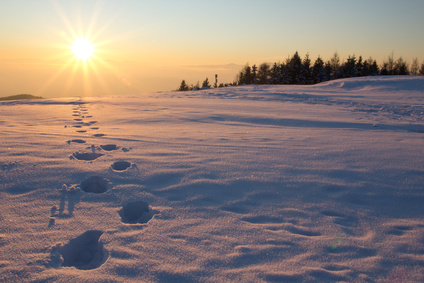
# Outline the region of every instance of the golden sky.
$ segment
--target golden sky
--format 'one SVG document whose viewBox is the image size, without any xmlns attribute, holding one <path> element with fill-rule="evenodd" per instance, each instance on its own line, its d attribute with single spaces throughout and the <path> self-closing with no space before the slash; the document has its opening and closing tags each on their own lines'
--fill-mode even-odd
<svg viewBox="0 0 424 283">
<path fill-rule="evenodd" d="M 424 61 L 424 40 L 420 33 L 424 20 L 421 14 L 424 10 L 424 1 L 396 1 L 392 0 L 350 1 L 310 0 L 300 1 L 268 0 L 260 1 L 240 0 L 218 1 L 128 0 L 93 1 L 41 0 L 2 0 L 0 6 L 0 96 L 28 93 L 45 97 L 82 96 L 141 93 L 176 89 L 182 79 L 193 84 L 208 77 L 211 82 L 217 73 L 220 83 L 231 83 L 243 65 L 282 61 L 297 50 L 302 57 L 308 52 L 313 62 L 319 54 L 324 60 L 329 59 L 336 50 L 343 60 L 351 55 L 375 58 L 380 63 L 393 52 L 396 57 L 401 56 L 410 63 L 414 57 Z M 77 39 L 87 39 L 94 48 L 92 56 L 84 60 L 78 59 L 72 49 L 72 44 Z"/>
</svg>

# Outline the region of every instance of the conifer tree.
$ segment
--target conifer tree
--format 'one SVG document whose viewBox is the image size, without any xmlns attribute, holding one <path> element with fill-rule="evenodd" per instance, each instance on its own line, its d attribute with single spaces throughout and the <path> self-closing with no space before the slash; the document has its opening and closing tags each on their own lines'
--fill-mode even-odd
<svg viewBox="0 0 424 283">
<path fill-rule="evenodd" d="M 255 84 L 257 79 L 257 67 L 258 66 L 254 65 L 252 67 L 252 74 L 250 84 Z"/>
<path fill-rule="evenodd" d="M 306 54 L 305 57 L 302 62 L 301 75 L 301 80 L 303 80 L 303 83 L 306 84 L 311 84 L 313 83 L 311 65 L 311 61 L 309 57 L 309 54 Z"/>
<path fill-rule="evenodd" d="M 334 79 L 333 69 L 332 65 L 330 61 L 327 61 L 324 66 L 325 74 L 325 76 L 326 80 L 330 80 Z"/>
<path fill-rule="evenodd" d="M 251 67 L 248 65 L 246 65 L 244 71 L 245 83 L 247 84 L 251 84 L 252 82 L 252 76 L 253 78 Z"/>
<path fill-rule="evenodd" d="M 356 75 L 356 59 L 355 55 L 351 56 L 349 54 L 348 60 L 347 58 L 346 64 L 345 62 L 341 68 L 340 75 L 340 77 L 346 78 L 353 77 L 357 76 Z"/>
<path fill-rule="evenodd" d="M 279 72 L 280 76 L 279 79 L 279 83 L 284 84 L 289 84 L 290 82 L 289 72 L 288 69 L 288 65 L 284 63 L 281 63 L 279 67 Z"/>
<path fill-rule="evenodd" d="M 245 79 L 243 71 L 241 71 L 238 75 L 236 79 L 237 83 L 237 85 L 243 85 L 245 83 Z"/>
<path fill-rule="evenodd" d="M 292 58 L 289 61 L 288 65 L 288 69 L 290 81 L 289 83 L 292 84 L 298 84 L 302 83 L 303 79 L 301 77 L 302 61 L 297 51 L 296 51 Z"/>
<path fill-rule="evenodd" d="M 185 80 L 182 80 L 182 81 L 178 90 L 179 91 L 187 91 L 189 90 L 189 86 L 186 84 Z"/>
<path fill-rule="evenodd" d="M 312 70 L 313 82 L 315 83 L 319 83 L 325 80 L 325 76 L 324 61 L 320 58 L 322 57 L 318 56 L 313 65 Z"/>
<path fill-rule="evenodd" d="M 279 82 L 280 74 L 280 70 L 277 64 L 278 63 L 274 63 L 270 72 L 270 83 L 273 84 L 278 84 Z"/>
<path fill-rule="evenodd" d="M 269 83 L 270 73 L 270 67 L 268 63 L 262 63 L 259 67 L 257 75 L 257 83 L 260 84 L 267 84 Z"/>
<path fill-rule="evenodd" d="M 202 84 L 202 88 L 210 88 L 211 86 L 207 77 L 203 82 Z"/>
<path fill-rule="evenodd" d="M 369 75 L 378 75 L 380 72 L 378 65 L 376 60 L 373 60 L 371 57 L 368 62 L 370 67 L 369 68 Z"/>
<path fill-rule="evenodd" d="M 356 70 L 356 76 L 364 76 L 363 71 L 364 73 L 364 63 L 362 57 L 363 56 L 359 56 L 358 61 L 357 60 L 355 68 Z"/>
<path fill-rule="evenodd" d="M 421 66 L 419 73 L 420 75 L 424 76 L 424 62 Z"/>
<path fill-rule="evenodd" d="M 387 62 L 383 62 L 383 65 L 382 65 L 380 74 L 384 76 L 386 75 L 390 75 L 389 70 L 389 68 Z"/>
<path fill-rule="evenodd" d="M 408 75 L 409 73 L 409 68 L 407 62 L 401 57 L 397 60 L 395 61 L 393 73 L 395 75 Z"/>
</svg>

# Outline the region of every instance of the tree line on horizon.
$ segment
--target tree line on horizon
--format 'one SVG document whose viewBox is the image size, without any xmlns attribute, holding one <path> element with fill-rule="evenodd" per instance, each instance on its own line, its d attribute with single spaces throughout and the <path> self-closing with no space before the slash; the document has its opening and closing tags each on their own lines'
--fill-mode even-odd
<svg viewBox="0 0 424 283">
<path fill-rule="evenodd" d="M 413 59 L 411 66 L 401 57 L 395 59 L 393 53 L 379 66 L 376 60 L 371 58 L 364 60 L 361 55 L 357 58 L 355 55 L 349 56 L 345 62 L 341 62 L 340 58 L 337 52 L 326 62 L 319 56 L 313 64 L 308 54 L 302 59 L 296 50 L 293 56 L 289 57 L 283 62 L 267 63 L 263 63 L 258 66 L 246 64 L 243 68 L 237 75 L 233 83 L 225 84 L 219 84 L 215 83 L 214 88 L 219 87 L 239 85 L 262 84 L 314 84 L 336 79 L 355 77 L 383 75 L 424 75 L 424 62 L 420 67 L 417 58 Z M 183 91 L 194 90 L 211 87 L 207 77 L 200 87 L 199 81 L 196 85 L 188 85 L 183 79 L 177 91 Z"/>
</svg>

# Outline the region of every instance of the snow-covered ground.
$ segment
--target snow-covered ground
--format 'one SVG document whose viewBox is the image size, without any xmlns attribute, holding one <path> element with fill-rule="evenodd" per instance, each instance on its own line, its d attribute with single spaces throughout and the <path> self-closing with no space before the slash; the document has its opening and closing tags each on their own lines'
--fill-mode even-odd
<svg viewBox="0 0 424 283">
<path fill-rule="evenodd" d="M 368 77 L 333 81 L 312 86 L 246 86 L 187 92 L 175 92 L 115 97 L 73 98 L 0 102 L 0 281 L 125 282 L 312 282 L 316 281 L 381 282 L 418 282 L 424 280 L 424 77 L 403 76 L 399 77 Z"/>
</svg>

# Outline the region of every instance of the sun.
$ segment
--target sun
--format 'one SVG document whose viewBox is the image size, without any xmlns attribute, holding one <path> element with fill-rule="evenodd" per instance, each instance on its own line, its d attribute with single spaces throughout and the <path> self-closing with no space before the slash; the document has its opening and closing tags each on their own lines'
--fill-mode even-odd
<svg viewBox="0 0 424 283">
<path fill-rule="evenodd" d="M 80 60 L 85 61 L 91 59 L 94 55 L 95 50 L 94 46 L 88 39 L 84 38 L 76 38 L 72 43 L 71 49 L 75 57 Z"/>
</svg>

